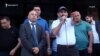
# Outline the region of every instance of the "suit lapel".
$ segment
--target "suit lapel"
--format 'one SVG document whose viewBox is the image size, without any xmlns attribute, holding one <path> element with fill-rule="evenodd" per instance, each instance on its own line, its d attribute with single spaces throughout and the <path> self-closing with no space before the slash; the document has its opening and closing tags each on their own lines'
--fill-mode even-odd
<svg viewBox="0 0 100 56">
<path fill-rule="evenodd" d="M 26 24 L 26 28 L 30 34 L 31 33 L 32 33 L 31 27 L 29 23 Z"/>
<path fill-rule="evenodd" d="M 30 22 L 27 22 L 25 27 L 26 27 L 27 30 L 26 30 L 29 38 L 28 38 L 33 44 L 33 36 L 30 24 L 28 23 Z"/>
<path fill-rule="evenodd" d="M 29 38 L 33 43 L 33 36 L 30 24 L 28 23 L 30 22 L 27 22 L 25 27 L 26 27 L 28 34 L 32 36 L 30 37 Z M 40 38 L 41 30 L 39 25 L 37 23 L 36 25 L 36 29 L 38 40 L 39 42 Z"/>
<path fill-rule="evenodd" d="M 36 24 L 36 28 L 38 39 L 38 41 L 40 37 L 38 36 L 40 36 L 40 32 L 41 32 L 40 28 L 38 24 Z"/>
</svg>

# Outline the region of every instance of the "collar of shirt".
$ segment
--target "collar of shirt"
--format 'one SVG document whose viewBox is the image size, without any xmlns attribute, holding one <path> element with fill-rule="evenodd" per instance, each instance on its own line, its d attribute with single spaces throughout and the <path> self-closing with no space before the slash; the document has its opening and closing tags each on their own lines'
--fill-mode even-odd
<svg viewBox="0 0 100 56">
<path fill-rule="evenodd" d="M 75 24 L 77 27 L 77 25 L 81 25 L 83 20 L 80 20 L 80 22 Z"/>
<path fill-rule="evenodd" d="M 36 22 L 32 22 L 29 20 L 28 20 L 30 25 L 35 24 L 36 24 Z"/>
<path fill-rule="evenodd" d="M 39 17 L 38 16 L 38 20 L 41 20 L 43 18 Z"/>
<path fill-rule="evenodd" d="M 95 25 L 95 21 L 93 20 L 91 23 L 91 25 Z"/>
<path fill-rule="evenodd" d="M 31 22 L 29 19 L 28 21 L 32 30 L 32 24 L 36 24 L 36 22 Z"/>
</svg>

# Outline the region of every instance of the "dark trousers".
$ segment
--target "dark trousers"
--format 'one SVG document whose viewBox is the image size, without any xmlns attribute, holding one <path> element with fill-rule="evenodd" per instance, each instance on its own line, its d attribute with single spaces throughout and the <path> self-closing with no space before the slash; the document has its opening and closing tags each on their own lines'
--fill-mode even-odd
<svg viewBox="0 0 100 56">
<path fill-rule="evenodd" d="M 79 50 L 79 55 L 82 56 L 91 56 L 88 54 L 88 50 L 86 49 L 82 50 Z"/>
<path fill-rule="evenodd" d="M 93 47 L 93 56 L 100 56 L 100 44 L 94 44 Z"/>
<path fill-rule="evenodd" d="M 44 56 L 47 56 L 47 46 L 45 45 L 44 47 L 43 45 L 42 52 L 41 54 Z"/>
<path fill-rule="evenodd" d="M 10 52 L 6 52 L 2 51 L 4 52 L 0 51 L 0 56 L 10 56 L 9 53 Z"/>
<path fill-rule="evenodd" d="M 70 46 L 62 45 L 58 45 L 57 48 L 57 56 L 79 56 L 77 48 L 74 46 Z"/>
<path fill-rule="evenodd" d="M 57 52 L 56 51 L 52 51 L 52 56 L 57 56 Z"/>
</svg>

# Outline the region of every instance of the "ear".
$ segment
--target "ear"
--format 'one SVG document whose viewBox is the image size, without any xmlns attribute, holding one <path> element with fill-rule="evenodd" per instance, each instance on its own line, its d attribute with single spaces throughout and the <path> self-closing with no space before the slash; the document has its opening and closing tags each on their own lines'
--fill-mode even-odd
<svg viewBox="0 0 100 56">
<path fill-rule="evenodd" d="M 57 11 L 57 16 L 59 16 L 59 13 Z"/>
<path fill-rule="evenodd" d="M 29 15 L 26 17 L 29 18 Z"/>
</svg>

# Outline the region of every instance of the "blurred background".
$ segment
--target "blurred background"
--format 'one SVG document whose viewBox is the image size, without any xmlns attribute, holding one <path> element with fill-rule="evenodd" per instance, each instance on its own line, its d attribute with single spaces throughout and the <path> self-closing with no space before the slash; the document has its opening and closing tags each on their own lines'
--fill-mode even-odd
<svg viewBox="0 0 100 56">
<path fill-rule="evenodd" d="M 24 20 L 27 16 L 28 12 L 32 9 L 34 5 L 40 5 L 42 10 L 42 12 L 41 16 L 47 20 L 49 23 L 51 20 L 55 20 L 57 15 L 56 14 L 58 7 L 62 6 L 66 6 L 68 8 L 69 16 L 71 12 L 72 11 L 76 10 L 80 11 L 81 15 L 82 13 L 82 18 L 84 21 L 84 17 L 88 14 L 92 14 L 96 20 L 100 20 L 100 3 L 99 5 L 100 1 L 100 0 L 0 0 L 0 16 L 6 16 L 10 17 L 13 23 L 15 24 L 13 25 L 19 28 L 20 25 Z"/>
</svg>

